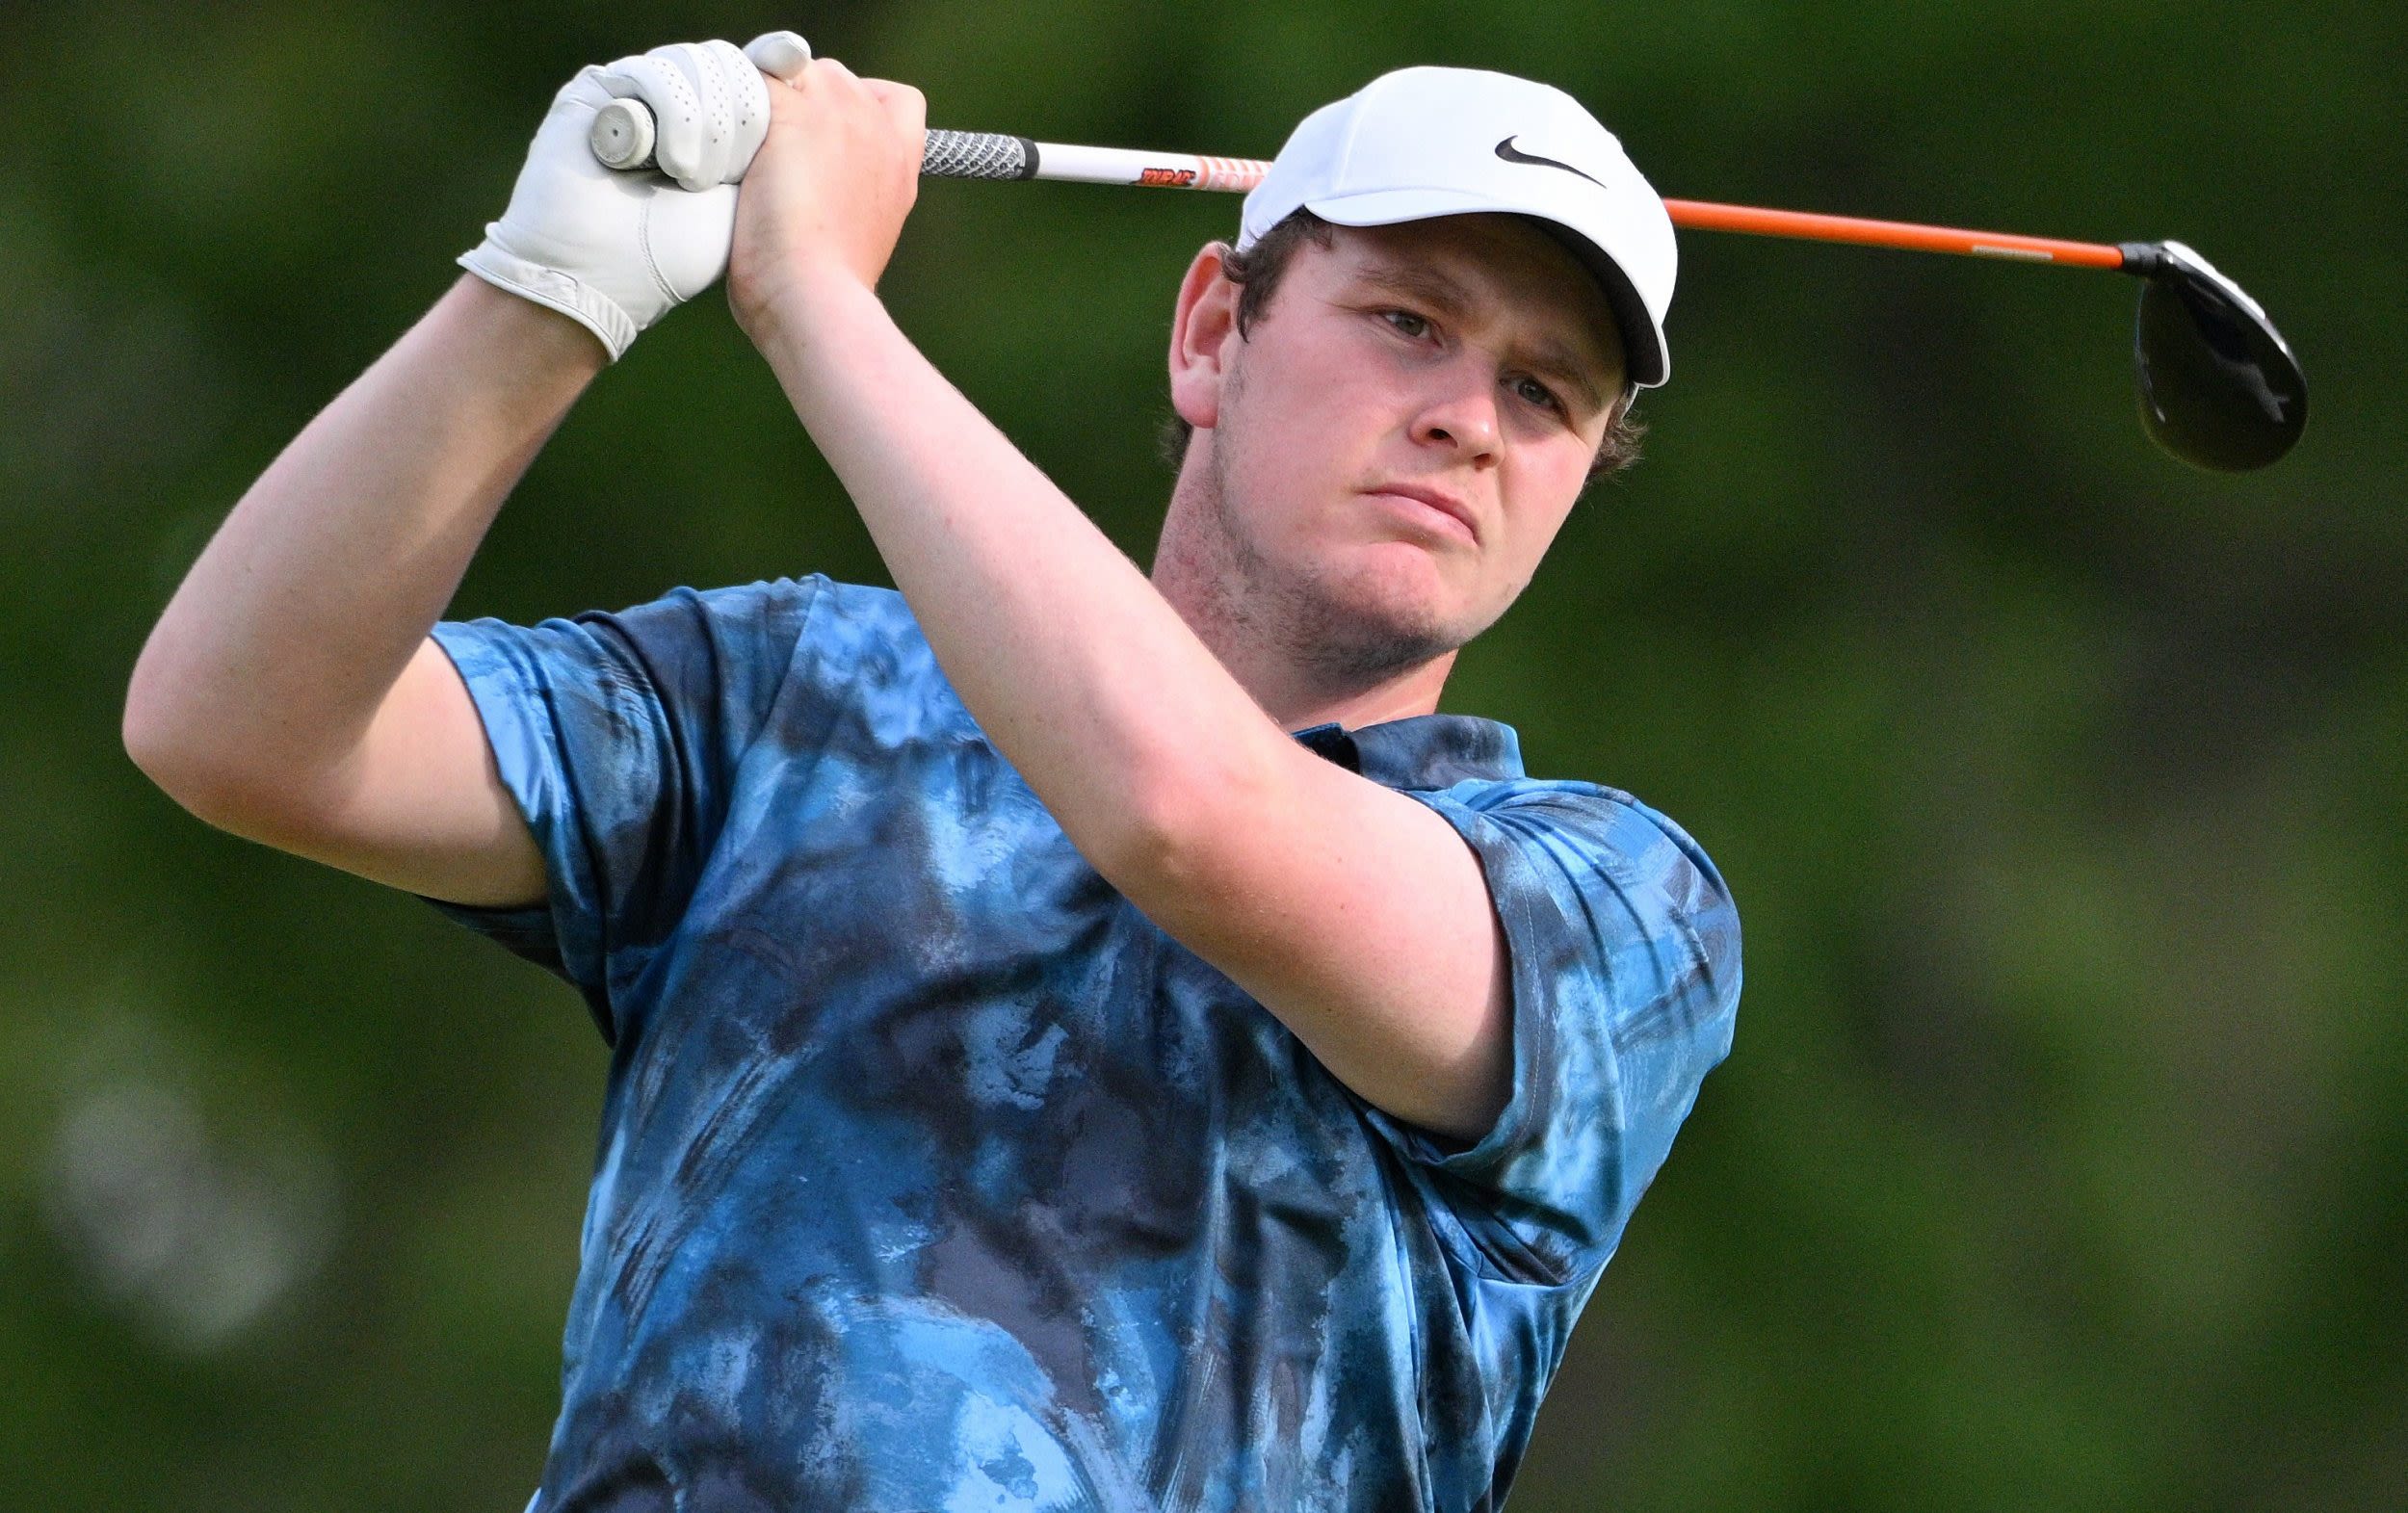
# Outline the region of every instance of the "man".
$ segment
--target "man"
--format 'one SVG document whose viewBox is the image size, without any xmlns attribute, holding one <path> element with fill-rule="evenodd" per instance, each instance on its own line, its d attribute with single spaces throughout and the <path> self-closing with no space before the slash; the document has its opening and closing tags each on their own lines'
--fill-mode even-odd
<svg viewBox="0 0 2408 1513">
<path fill-rule="evenodd" d="M 1672 822 L 1614 790 L 1526 777 L 1509 728 L 1433 710 L 1454 653 L 1520 592 L 1639 385 L 1662 381 L 1671 230 L 1612 138 L 1562 93 L 1491 73 L 1407 69 L 1309 117 L 1247 204 L 1240 246 L 1200 251 L 1178 293 L 1169 353 L 1172 404 L 1191 430 L 1150 582 L 917 354 L 873 293 L 915 195 L 922 99 L 823 60 L 770 77 L 721 42 L 589 69 L 555 101 L 507 212 L 457 288 L 276 459 L 191 570 L 134 673 L 128 749 L 180 801 L 223 826 L 429 897 L 579 986 L 614 1053 L 557 1426 L 537 1508 L 1469 1509 L 1501 1503 L 1575 1317 L 1730 1031 L 1740 980 L 1736 916 L 1713 865 Z M 732 307 L 863 514 L 902 592 L 784 579 L 540 625 L 434 624 L 499 503 L 585 382 L 724 260 Z M 641 94 L 661 117 L 662 179 L 604 175 L 582 138 L 611 93 Z"/>
</svg>

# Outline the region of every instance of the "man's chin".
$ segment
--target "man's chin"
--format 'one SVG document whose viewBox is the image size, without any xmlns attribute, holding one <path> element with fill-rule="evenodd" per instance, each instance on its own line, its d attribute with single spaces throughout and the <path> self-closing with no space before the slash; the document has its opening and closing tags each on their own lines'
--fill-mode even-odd
<svg viewBox="0 0 2408 1513">
<path fill-rule="evenodd" d="M 1471 637 L 1434 573 L 1365 571 L 1317 585 L 1306 623 L 1297 625 L 1297 651 L 1329 672 L 1343 671 L 1355 678 L 1378 678 L 1407 671 L 1458 649 Z"/>
<path fill-rule="evenodd" d="M 1352 565 L 1350 570 L 1324 583 L 1332 597 L 1357 618 L 1389 627 L 1394 634 L 1421 639 L 1447 639 L 1464 618 L 1464 597 L 1442 558 L 1412 542 L 1378 542 Z"/>
</svg>

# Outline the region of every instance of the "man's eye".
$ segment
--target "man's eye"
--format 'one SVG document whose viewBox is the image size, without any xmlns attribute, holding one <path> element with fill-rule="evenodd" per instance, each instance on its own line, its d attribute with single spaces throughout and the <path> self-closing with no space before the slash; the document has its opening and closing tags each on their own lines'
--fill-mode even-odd
<svg viewBox="0 0 2408 1513">
<path fill-rule="evenodd" d="M 1408 311 L 1391 309 L 1380 312 L 1383 319 L 1401 334 L 1411 337 L 1417 337 L 1426 333 L 1429 325 L 1425 318 Z"/>
<path fill-rule="evenodd" d="M 1554 392 L 1535 379 L 1526 378 L 1516 380 L 1516 388 L 1526 402 L 1547 408 L 1560 410 L 1564 407 Z"/>
</svg>

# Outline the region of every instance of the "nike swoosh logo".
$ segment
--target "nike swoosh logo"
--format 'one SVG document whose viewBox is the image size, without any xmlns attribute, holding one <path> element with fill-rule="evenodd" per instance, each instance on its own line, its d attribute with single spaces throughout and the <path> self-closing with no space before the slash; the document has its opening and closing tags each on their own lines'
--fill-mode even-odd
<svg viewBox="0 0 2408 1513">
<path fill-rule="evenodd" d="M 1510 136 L 1497 143 L 1495 150 L 1496 155 L 1506 162 L 1550 167 L 1573 173 L 1604 188 L 1602 182 L 1574 166 L 1554 159 L 1528 154 L 1515 147 L 1515 138 Z"/>
</svg>

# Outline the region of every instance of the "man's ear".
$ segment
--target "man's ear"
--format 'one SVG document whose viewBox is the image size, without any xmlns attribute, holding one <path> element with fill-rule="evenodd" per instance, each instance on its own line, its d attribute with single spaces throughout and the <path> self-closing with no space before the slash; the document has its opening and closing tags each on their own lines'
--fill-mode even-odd
<svg viewBox="0 0 2408 1513">
<path fill-rule="evenodd" d="M 1173 409 L 1191 426 L 1205 430 L 1217 424 L 1226 360 L 1236 340 L 1235 316 L 1240 287 L 1223 275 L 1225 245 L 1214 242 L 1201 248 L 1190 266 L 1178 294 L 1169 351 L 1169 388 Z"/>
</svg>

